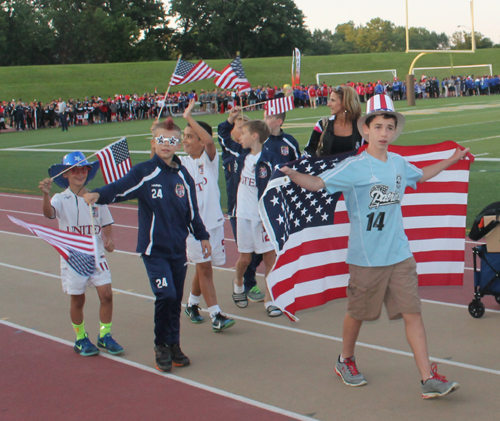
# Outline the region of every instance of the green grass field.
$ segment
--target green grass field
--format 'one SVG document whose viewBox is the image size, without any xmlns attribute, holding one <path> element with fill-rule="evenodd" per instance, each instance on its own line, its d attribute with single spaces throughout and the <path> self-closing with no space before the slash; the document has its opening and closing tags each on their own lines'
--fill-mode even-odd
<svg viewBox="0 0 500 421">
<path fill-rule="evenodd" d="M 405 101 L 395 103 L 396 109 L 406 115 L 406 125 L 404 131 L 396 142 L 401 145 L 413 145 L 437 143 L 447 140 L 453 140 L 471 149 L 477 159 L 471 167 L 467 224 L 469 228 L 475 215 L 484 207 L 490 203 L 499 200 L 500 194 L 499 174 L 500 170 L 500 96 L 489 96 L 485 97 L 446 98 L 417 101 L 416 107 L 408 107 Z M 47 129 L 0 134 L 0 162 L 1 166 L 0 191 L 7 193 L 40 194 L 37 182 L 47 176 L 47 169 L 52 164 L 60 162 L 63 155 L 74 150 L 82 150 L 87 156 L 124 136 L 128 138 L 133 163 L 141 162 L 149 158 L 149 147 L 151 120 L 88 126 L 71 127 L 68 133 L 57 129 Z M 317 110 L 305 109 L 297 109 L 288 113 L 284 130 L 296 137 L 302 148 L 306 145 L 315 123 L 319 118 L 329 114 L 329 108 L 320 106 Z M 196 118 L 208 122 L 216 129 L 218 124 L 225 119 L 227 115 L 204 115 Z M 227 205 L 222 170 L 220 180 L 223 208 Z M 99 173 L 94 181 L 89 184 L 90 188 L 102 185 L 102 177 Z M 249 112 L 250 118 L 262 118 L 262 111 Z M 186 127 L 183 118 L 176 118 L 176 123 L 181 127 Z M 58 187 L 54 186 L 53 192 L 61 191 Z"/>
<path fill-rule="evenodd" d="M 28 102 L 34 99 L 45 102 L 61 97 L 66 99 L 71 98 L 83 100 L 85 96 L 99 95 L 104 98 L 118 94 L 125 94 L 154 92 L 156 86 L 160 93 L 166 91 L 171 75 L 175 67 L 176 61 L 157 62 L 118 63 L 9 67 L 0 67 L 0 100 L 21 99 Z M 371 54 L 358 54 L 323 56 L 303 56 L 302 61 L 301 82 L 305 84 L 316 83 L 315 73 L 348 72 L 374 70 L 396 69 L 399 77 L 404 79 L 417 53 L 373 53 Z M 258 58 L 242 60 L 246 75 L 253 86 L 268 84 L 281 86 L 291 81 L 291 51 L 289 57 Z M 473 54 L 428 54 L 418 60 L 415 67 L 435 67 L 455 65 L 492 64 L 494 73 L 500 73 L 500 48 L 478 50 Z M 215 89 L 212 79 L 178 86 L 172 90 L 188 90 Z M 231 60 L 208 60 L 205 62 L 220 72 Z M 327 83 L 334 85 L 349 80 L 369 81 L 360 76 L 346 76 L 347 80 L 325 79 Z M 466 69 L 449 71 L 446 76 L 453 74 L 469 74 L 474 72 Z M 373 74 L 371 81 L 379 78 L 389 80 L 391 75 Z M 476 70 L 476 74 L 484 74 L 485 68 Z M 434 74 L 430 71 L 425 74 L 431 76 Z"/>
</svg>

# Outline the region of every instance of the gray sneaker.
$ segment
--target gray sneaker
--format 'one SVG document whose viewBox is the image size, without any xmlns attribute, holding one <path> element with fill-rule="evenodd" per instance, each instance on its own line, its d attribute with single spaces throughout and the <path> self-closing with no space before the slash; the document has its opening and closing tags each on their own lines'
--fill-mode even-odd
<svg viewBox="0 0 500 421">
<path fill-rule="evenodd" d="M 364 376 L 357 369 L 354 356 L 350 358 L 345 358 L 344 362 L 340 362 L 340 355 L 335 367 L 335 371 L 337 375 L 341 377 L 344 383 L 349 386 L 356 387 L 365 385 L 367 382 Z"/>
<path fill-rule="evenodd" d="M 437 367 L 434 362 L 431 366 L 432 377 L 421 383 L 422 393 L 422 397 L 425 399 L 429 399 L 444 396 L 458 389 L 459 389 L 459 384 L 454 381 L 447 381 L 446 377 L 442 376 L 437 373 Z"/>
<path fill-rule="evenodd" d="M 247 298 L 252 302 L 260 302 L 264 301 L 265 295 L 265 294 L 261 292 L 257 285 L 253 287 L 247 293 Z"/>
</svg>

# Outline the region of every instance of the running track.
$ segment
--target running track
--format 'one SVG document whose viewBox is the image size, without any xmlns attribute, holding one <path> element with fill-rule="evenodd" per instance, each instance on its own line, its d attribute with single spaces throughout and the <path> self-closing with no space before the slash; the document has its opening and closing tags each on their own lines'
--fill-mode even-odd
<svg viewBox="0 0 500 421">
<path fill-rule="evenodd" d="M 1 358 L 0 395 L 0 419 L 32 420 L 49 419 L 54 421 L 98 416 L 110 419 L 133 420 L 154 416 L 170 419 L 221 420 L 243 419 L 248 420 L 314 419 L 315 412 L 294 413 L 244 397 L 253 395 L 245 393 L 233 394 L 186 379 L 184 374 L 209 362 L 197 359 L 193 368 L 176 369 L 173 375 L 162 374 L 152 368 L 152 354 L 144 365 L 122 358 L 111 357 L 83 359 L 71 351 L 71 341 L 32 331 L 21 326 L 0 321 L 0 354 Z M 26 233 L 6 219 L 6 213 L 27 221 L 55 226 L 55 221 L 50 221 L 40 216 L 40 197 L 0 194 L 0 231 Z M 132 205 L 112 206 L 115 223 L 115 242 L 122 251 L 133 252 L 135 248 L 136 226 L 136 211 Z M 472 297 L 472 271 L 467 269 L 463 287 L 421 287 L 421 297 L 454 305 L 468 304 Z M 266 382 L 277 382 L 268 366 L 261 377 L 254 379 L 246 378 L 240 380 L 257 385 Z M 368 405 L 381 406 L 385 398 L 373 392 L 373 387 L 365 402 L 359 402 L 359 410 Z M 290 343 L 307 362 L 312 354 L 308 346 L 312 339 L 302 343 Z M 237 255 L 234 243 L 227 240 L 228 261 L 226 271 L 233 266 Z M 351 396 L 352 388 L 346 388 L 334 379 L 331 387 L 345 399 Z M 477 321 L 466 315 L 467 309 L 459 308 L 461 317 L 473 326 L 487 326 L 488 319 Z M 390 413 L 398 419 L 413 419 L 405 409 Z M 495 314 L 500 308 L 490 296 L 483 301 Z M 228 341 L 237 338 L 240 322 L 224 336 Z M 458 392 L 448 399 L 445 413 L 438 410 L 436 415 L 450 413 L 448 405 L 461 397 Z M 471 252 L 466 253 L 466 268 L 472 268 Z M 314 347 L 314 357 L 331 353 Z M 310 388 L 315 389 L 314 379 L 297 378 L 293 381 L 312 381 Z M 29 255 L 29 250 L 20 250 L 31 262 L 36 256 Z M 305 315 L 301 327 L 310 328 L 311 324 Z M 465 410 L 458 405 L 452 412 L 457 416 Z M 290 361 L 284 356 L 283 361 L 295 370 L 294 361 Z M 277 322 L 286 327 L 290 322 L 282 318 Z M 487 371 L 493 373 L 493 381 L 498 382 L 496 374 L 500 370 Z M 472 353 L 465 352 L 457 359 L 462 360 Z M 431 313 L 432 319 L 446 311 Z M 365 419 L 381 419 L 376 416 L 370 418 L 364 410 Z M 209 334 L 222 342 L 223 336 Z M 364 388 L 357 393 L 365 394 L 370 388 Z M 440 332 L 443 337 L 452 326 Z M 230 229 L 227 225 L 226 234 L 229 240 Z M 56 260 L 56 253 L 47 253 Z M 328 375 L 330 379 L 332 368 L 328 367 Z M 324 413 L 322 419 L 332 419 Z M 57 316 L 66 319 L 66 313 Z M 408 391 L 402 388 L 405 398 Z M 444 355 L 455 353 L 449 350 Z M 488 380 L 480 385 L 489 385 Z M 115 311 L 120 309 L 115 303 Z M 299 383 L 292 388 L 300 388 Z M 46 322 L 41 318 L 40 325 Z M 480 367 L 474 370 L 485 371 Z M 389 339 L 382 342 L 389 344 Z M 296 350 L 291 350 L 292 357 Z M 469 241 L 467 247 L 473 246 Z"/>
</svg>

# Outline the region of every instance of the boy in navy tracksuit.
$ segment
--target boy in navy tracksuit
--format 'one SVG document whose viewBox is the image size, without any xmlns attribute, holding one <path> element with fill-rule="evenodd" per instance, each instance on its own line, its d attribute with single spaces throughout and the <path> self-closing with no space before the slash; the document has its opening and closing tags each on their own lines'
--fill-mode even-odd
<svg viewBox="0 0 500 421">
<path fill-rule="evenodd" d="M 269 137 L 265 142 L 262 149 L 273 152 L 278 158 L 280 164 L 291 162 L 300 158 L 300 148 L 297 140 L 292 135 L 284 133 L 281 127 L 282 127 L 286 117 L 286 112 L 272 115 L 268 115 L 265 111 L 264 116 L 264 121 L 270 129 L 271 133 Z"/>
<path fill-rule="evenodd" d="M 133 199 L 139 199 L 139 226 L 137 252 L 141 254 L 145 265 L 153 292 L 156 296 L 155 307 L 155 344 L 156 368 L 161 371 L 170 371 L 172 366 L 189 366 L 190 360 L 180 350 L 180 318 L 183 290 L 186 273 L 186 239 L 189 232 L 193 233 L 196 239 L 201 241 L 204 256 L 209 257 L 211 250 L 208 234 L 199 215 L 193 179 L 175 154 L 180 146 L 181 131 L 169 117 L 165 122 L 155 124 L 152 129 L 153 137 L 151 143 L 155 150 L 155 155 L 148 161 L 136 165 L 122 178 L 85 195 L 85 201 L 90 204 L 105 204 Z"/>
</svg>

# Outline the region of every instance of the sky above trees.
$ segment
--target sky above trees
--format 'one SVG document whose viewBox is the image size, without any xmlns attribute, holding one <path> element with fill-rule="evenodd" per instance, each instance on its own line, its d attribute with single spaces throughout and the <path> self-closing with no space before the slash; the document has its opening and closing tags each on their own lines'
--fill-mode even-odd
<svg viewBox="0 0 500 421">
<path fill-rule="evenodd" d="M 306 17 L 305 22 L 311 31 L 315 29 L 323 30 L 328 29 L 333 32 L 338 24 L 344 23 L 352 20 L 357 25 L 364 25 L 373 18 L 378 17 L 392 22 L 398 26 L 405 26 L 406 20 L 406 0 L 352 0 L 348 2 L 337 0 L 295 0 L 296 5 Z M 471 27 L 470 0 L 408 0 L 409 16 L 409 27 L 424 27 L 431 32 L 440 33 L 444 32 L 450 37 L 457 29 L 458 24 Z M 474 0 L 474 29 L 490 39 L 496 44 L 500 44 L 500 26 L 497 19 L 492 19 L 492 16 L 500 17 L 500 0 Z"/>
</svg>

